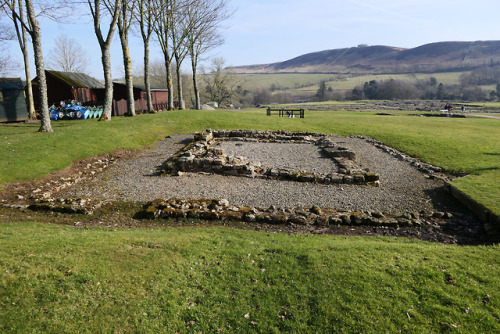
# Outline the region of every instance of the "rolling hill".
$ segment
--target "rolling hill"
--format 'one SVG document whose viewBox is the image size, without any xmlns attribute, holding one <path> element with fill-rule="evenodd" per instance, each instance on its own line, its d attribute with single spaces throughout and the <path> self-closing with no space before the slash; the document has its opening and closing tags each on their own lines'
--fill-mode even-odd
<svg viewBox="0 0 500 334">
<path fill-rule="evenodd" d="M 305 54 L 292 59 L 281 62 L 269 64 L 241 66 L 229 68 L 236 73 L 327 73 L 376 74 L 389 73 L 393 74 L 446 72 L 470 70 L 484 66 L 500 66 L 500 41 L 474 41 L 472 42 L 440 42 L 428 44 L 409 49 L 381 45 L 371 46 L 361 45 L 357 47 L 321 51 Z"/>
</svg>

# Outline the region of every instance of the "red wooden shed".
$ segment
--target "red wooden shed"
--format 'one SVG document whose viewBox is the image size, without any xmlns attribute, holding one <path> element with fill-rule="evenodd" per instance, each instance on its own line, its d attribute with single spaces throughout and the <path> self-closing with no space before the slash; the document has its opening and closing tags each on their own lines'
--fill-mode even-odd
<svg viewBox="0 0 500 334">
<path fill-rule="evenodd" d="M 45 70 L 46 77 L 48 100 L 49 105 L 54 104 L 58 105 L 60 101 L 73 100 L 80 102 L 85 105 L 100 105 L 104 99 L 104 84 L 97 80 L 83 73 L 75 72 L 64 72 L 49 70 Z M 38 109 L 38 76 L 32 80 L 34 98 L 35 100 L 35 108 Z"/>
<path fill-rule="evenodd" d="M 119 116 L 123 115 L 127 112 L 125 100 L 127 100 L 127 93 L 126 84 L 121 82 L 113 82 L 113 116 Z M 151 89 L 151 93 L 153 108 L 158 111 L 167 109 L 168 101 L 168 89 L 152 86 Z M 134 84 L 133 86 L 135 105 L 136 111 L 143 111 L 147 109 L 147 101 L 145 85 L 141 84 Z"/>
</svg>

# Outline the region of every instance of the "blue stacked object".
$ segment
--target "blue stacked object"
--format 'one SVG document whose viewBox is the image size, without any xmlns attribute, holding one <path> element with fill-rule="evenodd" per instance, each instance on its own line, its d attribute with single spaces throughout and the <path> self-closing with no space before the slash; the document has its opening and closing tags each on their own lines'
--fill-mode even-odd
<svg viewBox="0 0 500 334">
<path fill-rule="evenodd" d="M 51 106 L 50 111 L 50 119 L 55 121 L 58 120 L 79 119 L 83 119 L 96 118 L 102 116 L 102 107 L 82 107 L 79 102 L 71 101 L 69 104 L 64 101 L 60 101 L 60 107 Z"/>
</svg>

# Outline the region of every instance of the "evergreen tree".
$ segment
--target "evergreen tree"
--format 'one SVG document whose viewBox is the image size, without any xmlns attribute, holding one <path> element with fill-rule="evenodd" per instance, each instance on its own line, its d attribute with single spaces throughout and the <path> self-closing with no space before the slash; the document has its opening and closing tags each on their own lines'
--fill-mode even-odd
<svg viewBox="0 0 500 334">
<path fill-rule="evenodd" d="M 318 101 L 325 101 L 326 99 L 326 82 L 324 81 L 323 80 L 320 84 L 320 86 L 316 94 L 316 97 Z"/>
<path fill-rule="evenodd" d="M 442 82 L 438 86 L 437 92 L 436 95 L 437 99 L 442 100 L 440 99 L 445 99 L 445 88 Z"/>
</svg>

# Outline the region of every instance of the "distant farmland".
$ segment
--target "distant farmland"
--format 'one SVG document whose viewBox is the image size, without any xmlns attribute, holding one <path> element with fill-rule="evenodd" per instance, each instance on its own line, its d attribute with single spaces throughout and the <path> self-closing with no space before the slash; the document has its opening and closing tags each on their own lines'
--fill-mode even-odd
<svg viewBox="0 0 500 334">
<path fill-rule="evenodd" d="M 351 76 L 348 74 L 318 74 L 296 73 L 266 74 L 235 74 L 243 89 L 252 90 L 260 89 L 283 90 L 287 91 L 293 94 L 315 93 L 318 89 L 319 85 L 322 81 L 326 82 L 327 88 L 331 87 L 334 91 L 351 90 L 357 86 L 373 80 L 381 81 L 390 79 L 408 81 L 406 82 L 427 81 L 432 77 L 436 78 L 437 82 L 447 85 L 452 85 L 459 84 L 459 79 L 461 74 L 467 72 L 443 72 L 445 73 L 391 74 L 376 74 L 356 76 Z M 486 86 L 481 88 L 492 90 L 493 86 Z"/>
</svg>

